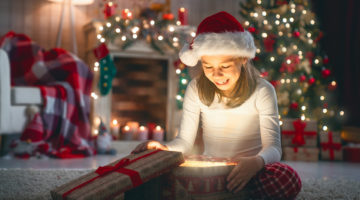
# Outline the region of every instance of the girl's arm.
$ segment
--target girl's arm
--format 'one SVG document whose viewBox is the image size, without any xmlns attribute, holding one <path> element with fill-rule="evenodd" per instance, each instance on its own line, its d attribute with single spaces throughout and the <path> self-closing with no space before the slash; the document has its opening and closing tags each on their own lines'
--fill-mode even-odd
<svg viewBox="0 0 360 200">
<path fill-rule="evenodd" d="M 196 80 L 192 80 L 189 84 L 186 90 L 184 99 L 183 108 L 183 113 L 181 121 L 180 130 L 178 136 L 173 140 L 165 144 L 169 150 L 174 151 L 179 151 L 185 153 L 192 149 L 196 136 L 198 128 L 199 121 L 200 115 L 200 101 L 198 95 Z"/>
<path fill-rule="evenodd" d="M 262 150 L 257 154 L 264 159 L 264 163 L 267 164 L 280 161 L 282 150 L 281 152 L 280 130 L 278 114 L 278 108 L 276 95 L 274 87 L 268 82 L 262 79 L 264 86 L 258 91 L 258 95 L 256 101 L 256 106 L 258 110 L 259 114 L 260 127 L 262 146 Z"/>
</svg>

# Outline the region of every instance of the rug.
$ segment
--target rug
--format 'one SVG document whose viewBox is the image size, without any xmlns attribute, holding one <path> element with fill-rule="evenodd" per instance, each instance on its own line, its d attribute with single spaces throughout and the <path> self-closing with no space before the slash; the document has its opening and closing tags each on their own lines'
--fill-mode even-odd
<svg viewBox="0 0 360 200">
<path fill-rule="evenodd" d="M 44 199 L 46 200 L 51 199 L 50 190 L 80 176 L 92 171 L 91 169 L 12 169 L 0 169 L 0 199 L 8 200 L 15 199 Z M 302 179 L 303 185 L 302 189 L 297 198 L 299 200 L 307 199 L 318 200 L 339 199 L 350 200 L 360 200 L 360 182 L 354 180 L 322 178 L 324 179 Z"/>
</svg>

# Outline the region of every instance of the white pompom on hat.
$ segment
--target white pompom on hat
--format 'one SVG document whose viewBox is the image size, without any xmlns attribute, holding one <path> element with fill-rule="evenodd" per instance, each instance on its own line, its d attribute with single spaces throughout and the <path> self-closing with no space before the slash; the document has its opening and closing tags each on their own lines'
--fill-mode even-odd
<svg viewBox="0 0 360 200">
<path fill-rule="evenodd" d="M 190 66 L 195 66 L 200 58 L 204 55 L 230 55 L 242 57 L 246 57 L 251 59 L 255 57 L 256 49 L 254 42 L 253 36 L 248 31 L 244 30 L 242 26 L 238 20 L 227 12 L 222 11 L 204 19 L 198 26 L 196 35 L 193 40 L 190 44 L 185 44 L 181 50 L 179 54 L 180 59 L 185 65 Z"/>
</svg>

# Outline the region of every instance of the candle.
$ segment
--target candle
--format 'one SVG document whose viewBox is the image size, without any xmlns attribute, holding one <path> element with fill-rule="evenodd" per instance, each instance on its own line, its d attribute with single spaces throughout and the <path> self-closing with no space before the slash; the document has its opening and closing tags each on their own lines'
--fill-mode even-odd
<svg viewBox="0 0 360 200">
<path fill-rule="evenodd" d="M 103 12 L 104 12 L 105 16 L 105 20 L 106 19 L 114 15 L 115 13 L 116 5 L 112 2 L 110 2 L 106 4 Z"/>
<path fill-rule="evenodd" d="M 127 125 L 123 127 L 122 132 L 121 139 L 124 140 L 132 140 L 133 136 L 133 133 L 128 125 Z"/>
<path fill-rule="evenodd" d="M 115 118 L 112 122 L 111 130 L 111 134 L 116 141 L 119 137 L 119 133 L 120 125 L 116 119 Z"/>
<path fill-rule="evenodd" d="M 129 121 L 131 122 L 127 122 L 126 124 L 129 128 L 132 135 L 132 139 L 136 139 L 137 137 L 137 135 L 139 127 L 139 122 L 133 121 Z"/>
<path fill-rule="evenodd" d="M 142 140 L 140 141 L 148 140 L 148 129 L 144 126 L 140 126 L 139 130 L 138 131 L 138 135 L 137 140 Z"/>
<path fill-rule="evenodd" d="M 187 25 L 188 23 L 187 10 L 185 8 L 181 7 L 178 11 L 178 20 L 180 21 L 181 25 Z"/>
<path fill-rule="evenodd" d="M 161 126 L 158 125 L 153 131 L 153 138 L 151 139 L 158 141 L 163 141 L 164 137 L 164 131 L 161 127 Z"/>
</svg>

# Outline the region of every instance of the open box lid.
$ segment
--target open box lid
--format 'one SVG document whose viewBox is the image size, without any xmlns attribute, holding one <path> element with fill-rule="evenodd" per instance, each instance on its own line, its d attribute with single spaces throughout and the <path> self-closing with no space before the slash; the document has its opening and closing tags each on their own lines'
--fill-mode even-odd
<svg viewBox="0 0 360 200">
<path fill-rule="evenodd" d="M 53 199 L 113 199 L 125 192 L 167 172 L 184 162 L 183 156 L 181 152 L 154 150 L 149 150 L 136 154 L 131 154 L 104 167 L 100 167 L 96 170 L 58 187 L 51 191 L 51 195 Z"/>
</svg>

